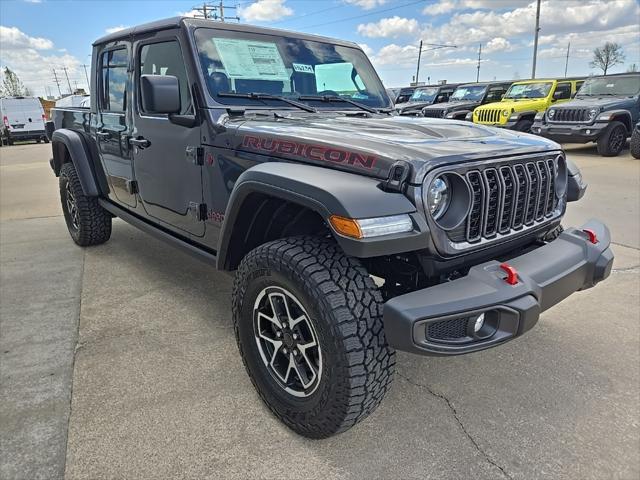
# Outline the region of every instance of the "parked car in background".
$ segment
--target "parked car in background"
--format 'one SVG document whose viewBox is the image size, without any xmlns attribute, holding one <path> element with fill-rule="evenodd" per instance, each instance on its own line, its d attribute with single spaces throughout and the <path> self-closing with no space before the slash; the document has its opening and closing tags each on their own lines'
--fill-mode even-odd
<svg viewBox="0 0 640 480">
<path fill-rule="evenodd" d="M 387 93 L 391 99 L 394 104 L 396 103 L 396 99 L 397 99 L 400 92 L 400 89 L 398 88 L 386 88 Z"/>
<path fill-rule="evenodd" d="M 595 142 L 600 156 L 616 156 L 621 152 L 634 129 L 634 125 L 640 120 L 640 73 L 625 73 L 613 75 L 594 77 L 585 81 L 574 99 L 560 106 L 551 106 L 546 113 L 539 113 L 532 128 L 532 132 L 559 142 L 582 143 Z"/>
<path fill-rule="evenodd" d="M 501 101 L 484 105 L 475 109 L 472 118 L 474 123 L 496 126 L 530 133 L 536 114 L 546 111 L 548 107 L 557 103 L 569 101 L 585 80 L 575 78 L 573 79 L 541 79 L 521 81 L 513 83 Z"/>
<path fill-rule="evenodd" d="M 481 105 L 500 101 L 513 82 L 509 81 L 507 82 L 487 82 L 459 85 L 452 94 L 447 102 L 440 103 L 427 106 L 422 109 L 422 116 L 434 118 L 444 118 L 462 120 L 466 119 L 471 120 L 471 115 L 474 109 Z"/>
<path fill-rule="evenodd" d="M 417 87 L 402 87 L 404 88 L 400 88 L 394 103 L 395 103 L 396 106 L 407 103 L 415 91 Z"/>
<path fill-rule="evenodd" d="M 48 140 L 45 134 L 45 122 L 46 120 L 44 110 L 39 99 L 35 97 L 8 97 L 0 98 L 0 116 L 2 119 L 2 125 L 0 128 L 0 146 L 11 145 L 17 140 L 36 140 L 38 143 L 43 140 L 48 143 Z"/>
<path fill-rule="evenodd" d="M 437 103 L 447 102 L 459 84 L 444 84 L 442 85 L 434 85 L 419 87 L 416 89 L 406 104 L 400 105 L 396 104 L 396 110 L 400 115 L 415 116 L 422 116 L 422 109 L 427 106 Z"/>
<path fill-rule="evenodd" d="M 630 144 L 630 148 L 631 154 L 635 159 L 640 159 L 640 121 L 635 126 L 631 139 Z"/>
</svg>

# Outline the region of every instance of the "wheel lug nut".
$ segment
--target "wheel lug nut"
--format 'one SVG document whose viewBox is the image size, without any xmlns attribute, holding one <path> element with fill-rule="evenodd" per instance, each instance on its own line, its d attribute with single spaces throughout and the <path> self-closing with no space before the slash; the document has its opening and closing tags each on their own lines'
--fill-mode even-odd
<svg viewBox="0 0 640 480">
<path fill-rule="evenodd" d="M 282 335 L 282 332 L 280 331 L 279 330 L 276 334 L 276 335 L 279 339 Z"/>
<path fill-rule="evenodd" d="M 299 353 L 297 349 L 294 349 L 293 352 L 296 357 Z"/>
<path fill-rule="evenodd" d="M 285 354 L 289 353 L 288 352 L 287 348 L 283 348 L 283 353 Z"/>
<path fill-rule="evenodd" d="M 292 336 L 293 339 L 296 340 L 298 339 L 298 335 L 294 333 Z"/>
</svg>

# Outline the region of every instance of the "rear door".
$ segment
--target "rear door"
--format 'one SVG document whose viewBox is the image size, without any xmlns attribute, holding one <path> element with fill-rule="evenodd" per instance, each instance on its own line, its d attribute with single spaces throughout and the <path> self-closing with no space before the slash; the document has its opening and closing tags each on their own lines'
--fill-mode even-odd
<svg viewBox="0 0 640 480">
<path fill-rule="evenodd" d="M 135 185 L 133 177 L 132 152 L 129 140 L 131 135 L 130 82 L 130 74 L 129 70 L 131 49 L 129 42 L 119 41 L 108 46 L 100 52 L 98 59 L 98 89 L 97 110 L 94 127 L 100 157 L 106 173 L 109 184 L 115 200 L 132 207 L 136 207 Z"/>
<path fill-rule="evenodd" d="M 200 126 L 189 127 L 172 123 L 166 114 L 161 115 L 143 111 L 140 99 L 140 76 L 146 74 L 176 76 L 179 82 L 181 97 L 181 115 L 196 115 L 190 86 L 194 80 L 188 75 L 184 60 L 186 56 L 177 31 L 163 31 L 140 38 L 135 45 L 135 89 L 134 137 L 138 140 L 146 140 L 148 145 L 134 148 L 134 166 L 140 197 L 146 213 L 155 220 L 159 220 L 177 232 L 203 236 L 205 231 L 205 215 L 202 191 L 202 166 L 198 164 L 197 153 L 200 146 Z"/>
</svg>

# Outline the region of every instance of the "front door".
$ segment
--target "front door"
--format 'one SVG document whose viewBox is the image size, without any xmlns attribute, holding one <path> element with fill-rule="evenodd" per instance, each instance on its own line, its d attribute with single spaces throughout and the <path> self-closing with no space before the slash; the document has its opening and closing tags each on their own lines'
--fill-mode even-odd
<svg viewBox="0 0 640 480">
<path fill-rule="evenodd" d="M 200 130 L 198 126 L 186 127 L 171 122 L 168 115 L 159 115 L 143 111 L 140 99 L 140 76 L 145 74 L 170 75 L 178 78 L 181 95 L 181 115 L 191 115 L 195 113 L 182 51 L 178 36 L 170 32 L 161 32 L 156 35 L 142 39 L 135 44 L 135 74 L 136 96 L 133 138 L 134 169 L 140 197 L 146 214 L 179 233 L 187 233 L 198 236 L 204 236 L 205 224 L 199 216 L 202 202 L 202 167 L 195 162 L 192 154 L 200 144 Z M 142 140 L 146 145 L 135 146 L 135 140 Z"/>
</svg>

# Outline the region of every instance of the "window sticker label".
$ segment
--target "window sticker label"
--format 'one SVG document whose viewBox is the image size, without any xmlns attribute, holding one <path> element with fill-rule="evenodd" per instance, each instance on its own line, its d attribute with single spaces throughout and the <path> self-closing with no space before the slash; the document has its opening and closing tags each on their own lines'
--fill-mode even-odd
<svg viewBox="0 0 640 480">
<path fill-rule="evenodd" d="M 227 74 L 230 78 L 241 79 L 256 79 L 265 80 L 288 81 L 289 77 L 286 70 L 281 56 L 275 43 L 262 42 L 249 40 L 216 38 L 213 39 Z"/>
<path fill-rule="evenodd" d="M 313 74 L 314 72 L 313 68 L 311 65 L 295 63 L 292 63 L 293 70 L 297 72 Z"/>
</svg>

